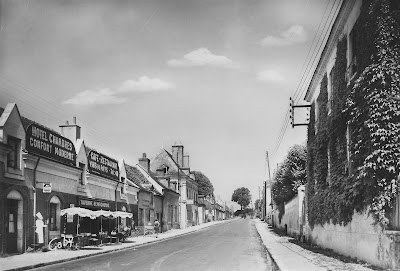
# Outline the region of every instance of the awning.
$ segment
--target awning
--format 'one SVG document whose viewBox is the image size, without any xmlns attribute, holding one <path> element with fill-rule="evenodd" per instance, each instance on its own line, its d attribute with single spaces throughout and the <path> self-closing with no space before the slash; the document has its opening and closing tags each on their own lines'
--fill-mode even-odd
<svg viewBox="0 0 400 271">
<path fill-rule="evenodd" d="M 69 208 L 61 210 L 61 216 L 66 215 L 64 214 L 71 215 L 77 215 L 81 217 L 88 217 L 91 219 L 96 219 L 96 215 L 91 210 L 83 208 L 77 207 L 73 207 Z"/>
<path fill-rule="evenodd" d="M 121 211 L 117 211 L 113 212 L 105 210 L 100 210 L 94 211 L 87 209 L 79 207 L 71 207 L 73 208 L 69 208 L 61 210 L 61 216 L 66 215 L 64 214 L 73 215 L 77 215 L 81 217 L 88 217 L 91 219 L 95 219 L 102 216 L 107 217 L 112 217 L 117 218 L 115 217 L 128 218 L 132 218 L 134 214 L 130 213 Z"/>
</svg>

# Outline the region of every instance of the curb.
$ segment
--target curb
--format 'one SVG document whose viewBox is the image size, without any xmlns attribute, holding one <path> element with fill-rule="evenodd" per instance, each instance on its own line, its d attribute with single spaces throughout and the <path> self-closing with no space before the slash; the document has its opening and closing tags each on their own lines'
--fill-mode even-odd
<svg viewBox="0 0 400 271">
<path fill-rule="evenodd" d="M 190 234 L 195 232 L 200 231 L 213 226 L 220 224 L 224 223 L 223 222 L 219 222 L 211 225 L 208 225 L 205 227 L 184 233 L 173 236 L 168 237 L 161 239 L 155 240 L 151 240 L 147 242 L 140 244 L 133 244 L 133 245 L 121 248 L 118 248 L 106 251 L 94 252 L 95 253 L 79 256 L 77 256 L 60 260 L 50 261 L 52 262 L 41 263 L 10 269 L 2 270 L 5 271 L 22 271 L 41 267 L 58 264 L 64 262 L 76 260 L 104 254 L 109 253 L 126 250 L 143 246 L 150 244 L 163 242 L 164 241 L 173 239 Z M 234 221 L 232 220 L 224 220 L 224 222 Z"/>
<path fill-rule="evenodd" d="M 265 251 L 269 256 L 271 260 L 272 264 L 273 264 L 279 269 L 274 269 L 272 270 L 278 271 L 282 271 L 281 269 L 275 260 L 273 256 L 269 251 L 263 241 L 261 237 L 261 235 L 256 226 L 254 225 L 255 228 L 262 244 L 265 250 Z"/>
</svg>

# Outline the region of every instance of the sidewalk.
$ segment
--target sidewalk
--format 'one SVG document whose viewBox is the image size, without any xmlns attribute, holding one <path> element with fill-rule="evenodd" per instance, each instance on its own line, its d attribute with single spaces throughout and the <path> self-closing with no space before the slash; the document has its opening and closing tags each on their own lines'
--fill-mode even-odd
<svg viewBox="0 0 400 271">
<path fill-rule="evenodd" d="M 279 236 L 272 231 L 267 224 L 256 218 L 254 222 L 260 236 L 267 250 L 278 266 L 281 271 L 335 271 L 333 270 L 342 271 L 348 270 L 357 271 L 374 271 L 371 269 L 358 264 L 352 263 L 346 263 L 337 259 L 330 257 L 304 249 L 301 247 L 288 241 L 289 238 Z"/>
<path fill-rule="evenodd" d="M 158 242 L 162 240 L 169 239 L 203 229 L 217 224 L 226 222 L 232 220 L 227 220 L 223 221 L 215 221 L 202 224 L 183 229 L 175 229 L 159 234 L 157 239 L 152 235 L 148 236 L 130 237 L 123 243 L 104 245 L 100 247 L 93 247 L 89 246 L 78 250 L 61 249 L 45 252 L 37 252 L 27 253 L 1 258 L 0 259 L 0 270 L 6 271 L 11 270 L 26 270 L 39 267 L 77 259 L 124 249 L 127 249 L 149 243 Z"/>
</svg>

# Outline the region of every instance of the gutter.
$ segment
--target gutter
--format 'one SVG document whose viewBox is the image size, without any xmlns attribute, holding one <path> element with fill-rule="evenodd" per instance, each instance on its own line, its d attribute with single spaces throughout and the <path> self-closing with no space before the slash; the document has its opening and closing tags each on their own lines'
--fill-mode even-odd
<svg viewBox="0 0 400 271">
<path fill-rule="evenodd" d="M 35 219 L 36 213 L 37 195 L 36 190 L 37 180 L 36 175 L 38 166 L 41 158 L 39 156 L 38 158 L 35 165 L 33 172 L 33 202 L 34 200 L 33 207 L 33 218 L 34 224 L 34 236 L 33 241 L 34 239 L 34 244 L 36 244 L 36 228 Z"/>
</svg>

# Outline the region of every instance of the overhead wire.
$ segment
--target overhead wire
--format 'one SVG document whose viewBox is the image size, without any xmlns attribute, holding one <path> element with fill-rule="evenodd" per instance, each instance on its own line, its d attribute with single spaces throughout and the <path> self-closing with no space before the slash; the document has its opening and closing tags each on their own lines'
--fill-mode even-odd
<svg viewBox="0 0 400 271">
<path fill-rule="evenodd" d="M 306 91 L 302 88 L 306 82 L 306 78 L 308 78 L 311 71 L 314 66 L 315 61 L 319 59 L 321 48 L 325 47 L 325 42 L 326 37 L 330 32 L 331 27 L 337 15 L 339 8 L 342 4 L 342 0 L 335 0 L 335 1 L 330 8 L 329 14 L 326 18 L 320 35 L 317 41 L 313 47 L 313 45 L 315 40 L 318 35 L 319 30 L 324 19 L 329 6 L 329 0 L 325 8 L 323 16 L 322 16 L 312 43 L 306 57 L 302 67 L 302 70 L 307 62 L 307 65 L 303 73 L 296 89 L 293 95 L 293 103 L 297 103 L 302 95 L 300 94 Z M 276 155 L 285 135 L 288 125 L 290 121 L 290 117 L 288 116 L 290 111 L 288 110 L 282 122 L 282 125 L 276 141 L 275 146 L 270 156 Z M 320 43 L 322 35 L 324 37 Z M 312 48 L 313 48 L 312 54 L 310 55 Z M 336 3 L 336 9 L 334 7 Z M 333 14 L 332 13 L 333 10 L 335 10 Z M 327 24 L 329 26 L 326 28 Z M 322 34 L 325 32 L 325 35 Z"/>
<path fill-rule="evenodd" d="M 40 113 L 41 116 L 45 116 L 56 121 L 60 124 L 62 124 L 66 121 L 59 118 L 60 114 L 61 116 L 68 118 L 72 117 L 56 106 L 57 102 L 47 99 L 37 94 L 37 92 L 27 87 L 22 84 L 10 79 L 4 74 L 0 74 L 0 81 L 4 82 L 0 86 L 1 92 L 8 96 L 10 101 L 18 101 L 18 103 L 30 108 L 35 111 Z M 105 134 L 95 129 L 85 121 L 79 118 L 79 122 L 85 125 L 85 132 L 92 137 L 94 141 L 100 142 L 103 144 L 109 144 L 113 141 L 103 135 Z M 48 108 L 52 109 L 52 112 L 57 111 L 59 116 L 55 116 L 55 113 L 51 114 L 43 110 L 42 108 Z M 20 97 L 25 97 L 31 100 L 35 100 L 35 103 L 29 102 Z M 15 92 L 17 92 L 24 95 L 15 95 Z M 40 108 L 37 107 L 38 104 Z"/>
</svg>

